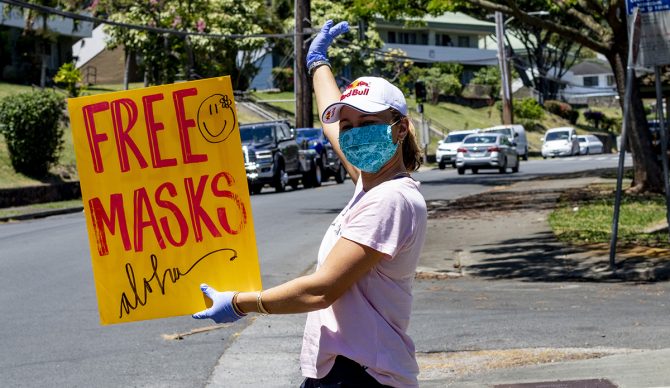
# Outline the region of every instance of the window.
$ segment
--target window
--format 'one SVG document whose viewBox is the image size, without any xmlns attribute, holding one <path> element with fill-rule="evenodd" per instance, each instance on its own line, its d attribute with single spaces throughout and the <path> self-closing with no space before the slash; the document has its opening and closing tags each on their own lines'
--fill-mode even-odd
<svg viewBox="0 0 670 388">
<path fill-rule="evenodd" d="M 599 85 L 598 76 L 584 76 L 583 79 L 583 86 L 594 87 L 600 86 Z"/>
<path fill-rule="evenodd" d="M 389 31 L 387 37 L 388 44 L 389 43 L 396 43 L 396 32 L 394 31 Z"/>
<path fill-rule="evenodd" d="M 613 86 L 615 83 L 615 79 L 613 75 L 608 75 L 607 78 L 607 86 Z"/>
<path fill-rule="evenodd" d="M 453 43 L 450 36 L 447 34 L 436 34 L 436 46 L 453 46 Z"/>
<path fill-rule="evenodd" d="M 408 33 L 403 32 L 399 33 L 399 38 L 398 43 L 403 44 L 416 44 L 417 40 L 417 38 L 416 33 Z"/>
<path fill-rule="evenodd" d="M 428 34 L 426 33 L 419 33 L 419 39 L 418 44 L 421 45 L 428 45 Z"/>
<path fill-rule="evenodd" d="M 470 47 L 470 37 L 468 36 L 459 36 L 458 39 L 458 47 Z"/>
</svg>

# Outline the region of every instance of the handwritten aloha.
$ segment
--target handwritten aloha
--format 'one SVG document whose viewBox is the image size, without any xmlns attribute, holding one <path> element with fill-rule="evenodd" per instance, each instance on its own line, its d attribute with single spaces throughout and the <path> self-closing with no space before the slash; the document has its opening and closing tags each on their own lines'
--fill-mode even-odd
<svg viewBox="0 0 670 388">
<path fill-rule="evenodd" d="M 183 272 L 178 268 L 167 268 L 160 277 L 159 272 L 158 258 L 154 253 L 150 256 L 152 272 L 151 276 L 142 280 L 143 286 L 141 290 L 138 290 L 137 282 L 135 276 L 132 264 L 126 263 L 125 268 L 131 292 L 130 299 L 125 291 L 122 293 L 120 301 L 120 314 L 119 318 L 123 318 L 124 312 L 127 316 L 131 311 L 147 304 L 148 296 L 153 292 L 152 283 L 155 281 L 163 296 L 166 292 L 166 279 L 169 275 L 169 280 L 174 284 L 182 277 L 187 275 L 202 261 L 206 258 L 217 253 L 225 251 L 231 253 L 230 261 L 237 259 L 237 253 L 234 249 L 226 248 L 222 248 L 208 253 L 195 261 L 187 270 Z"/>
</svg>

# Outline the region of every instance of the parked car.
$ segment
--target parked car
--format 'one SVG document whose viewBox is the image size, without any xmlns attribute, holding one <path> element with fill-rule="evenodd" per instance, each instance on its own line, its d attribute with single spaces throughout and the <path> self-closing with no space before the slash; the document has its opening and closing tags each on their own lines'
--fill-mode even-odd
<svg viewBox="0 0 670 388">
<path fill-rule="evenodd" d="M 333 149 L 332 145 L 324 134 L 322 128 L 296 128 L 296 140 L 303 150 L 313 153 L 316 166 L 314 173 L 310 180 L 306 180 L 303 184 L 316 187 L 320 186 L 323 181 L 327 181 L 332 175 L 337 183 L 343 183 L 346 178 L 346 171 L 339 158 Z"/>
<path fill-rule="evenodd" d="M 516 145 L 517 152 L 523 160 L 528 160 L 528 143 L 525 129 L 522 125 L 516 124 L 509 125 L 500 125 L 487 128 L 481 130 L 480 132 L 486 132 L 501 133 L 507 135 L 510 141 L 515 143 Z"/>
<path fill-rule="evenodd" d="M 603 144 L 597 136 L 593 135 L 577 135 L 580 151 L 578 152 L 582 155 L 595 154 L 603 153 L 603 148 L 604 148 Z"/>
<path fill-rule="evenodd" d="M 294 132 L 289 122 L 284 120 L 249 124 L 243 124 L 239 126 L 247 178 L 250 192 L 256 194 L 260 193 L 264 185 L 269 184 L 278 192 L 283 192 L 288 184 L 295 188 L 301 180 L 310 179 L 310 173 L 314 171 L 315 165 L 313 154 L 303 152 L 295 139 Z"/>
<path fill-rule="evenodd" d="M 505 134 L 497 133 L 479 133 L 469 135 L 465 138 L 457 151 L 456 163 L 458 174 L 463 175 L 466 169 L 471 169 L 474 175 L 481 169 L 498 169 L 500 173 L 507 173 L 507 168 L 511 168 L 514 173 L 519 172 L 519 157 L 516 146 Z"/>
<path fill-rule="evenodd" d="M 652 120 L 648 120 L 648 128 L 650 132 L 651 136 L 652 148 L 653 152 L 660 157 L 662 153 L 661 128 L 659 120 L 654 119 Z M 670 150 L 670 137 L 667 144 Z M 664 124 L 668 125 L 667 119 Z"/>
<path fill-rule="evenodd" d="M 436 160 L 440 169 L 445 169 L 449 163 L 452 167 L 456 167 L 456 158 L 457 150 L 466 136 L 477 132 L 477 130 L 463 130 L 461 131 L 451 131 L 444 139 L 439 141 L 438 147 L 436 151 Z"/>
<path fill-rule="evenodd" d="M 541 153 L 543 158 L 559 156 L 569 156 L 578 155 L 580 152 L 580 147 L 576 131 L 573 127 L 559 127 L 550 129 L 546 132 L 542 140 L 543 143 Z"/>
</svg>

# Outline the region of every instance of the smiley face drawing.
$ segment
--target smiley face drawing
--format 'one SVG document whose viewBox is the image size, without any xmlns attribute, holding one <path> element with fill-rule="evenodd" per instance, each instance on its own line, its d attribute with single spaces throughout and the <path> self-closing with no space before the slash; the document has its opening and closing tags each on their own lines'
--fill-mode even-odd
<svg viewBox="0 0 670 388">
<path fill-rule="evenodd" d="M 236 116 L 230 98 L 226 95 L 218 94 L 214 94 L 203 101 L 198 109 L 197 119 L 198 127 L 205 140 L 211 143 L 217 143 L 225 141 L 235 128 L 236 124 Z"/>
</svg>

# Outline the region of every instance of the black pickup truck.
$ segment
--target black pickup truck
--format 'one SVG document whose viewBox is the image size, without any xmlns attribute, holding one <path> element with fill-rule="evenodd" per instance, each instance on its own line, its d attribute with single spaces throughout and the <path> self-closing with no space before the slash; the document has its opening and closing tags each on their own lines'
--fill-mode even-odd
<svg viewBox="0 0 670 388">
<path fill-rule="evenodd" d="M 267 183 L 278 192 L 285 191 L 287 184 L 296 189 L 301 181 L 305 187 L 311 187 L 311 173 L 316 166 L 315 155 L 302 150 L 296 140 L 294 130 L 288 121 L 284 120 L 272 121 L 248 124 L 243 124 L 239 126 L 243 150 L 247 178 L 250 192 L 257 195 Z"/>
</svg>

